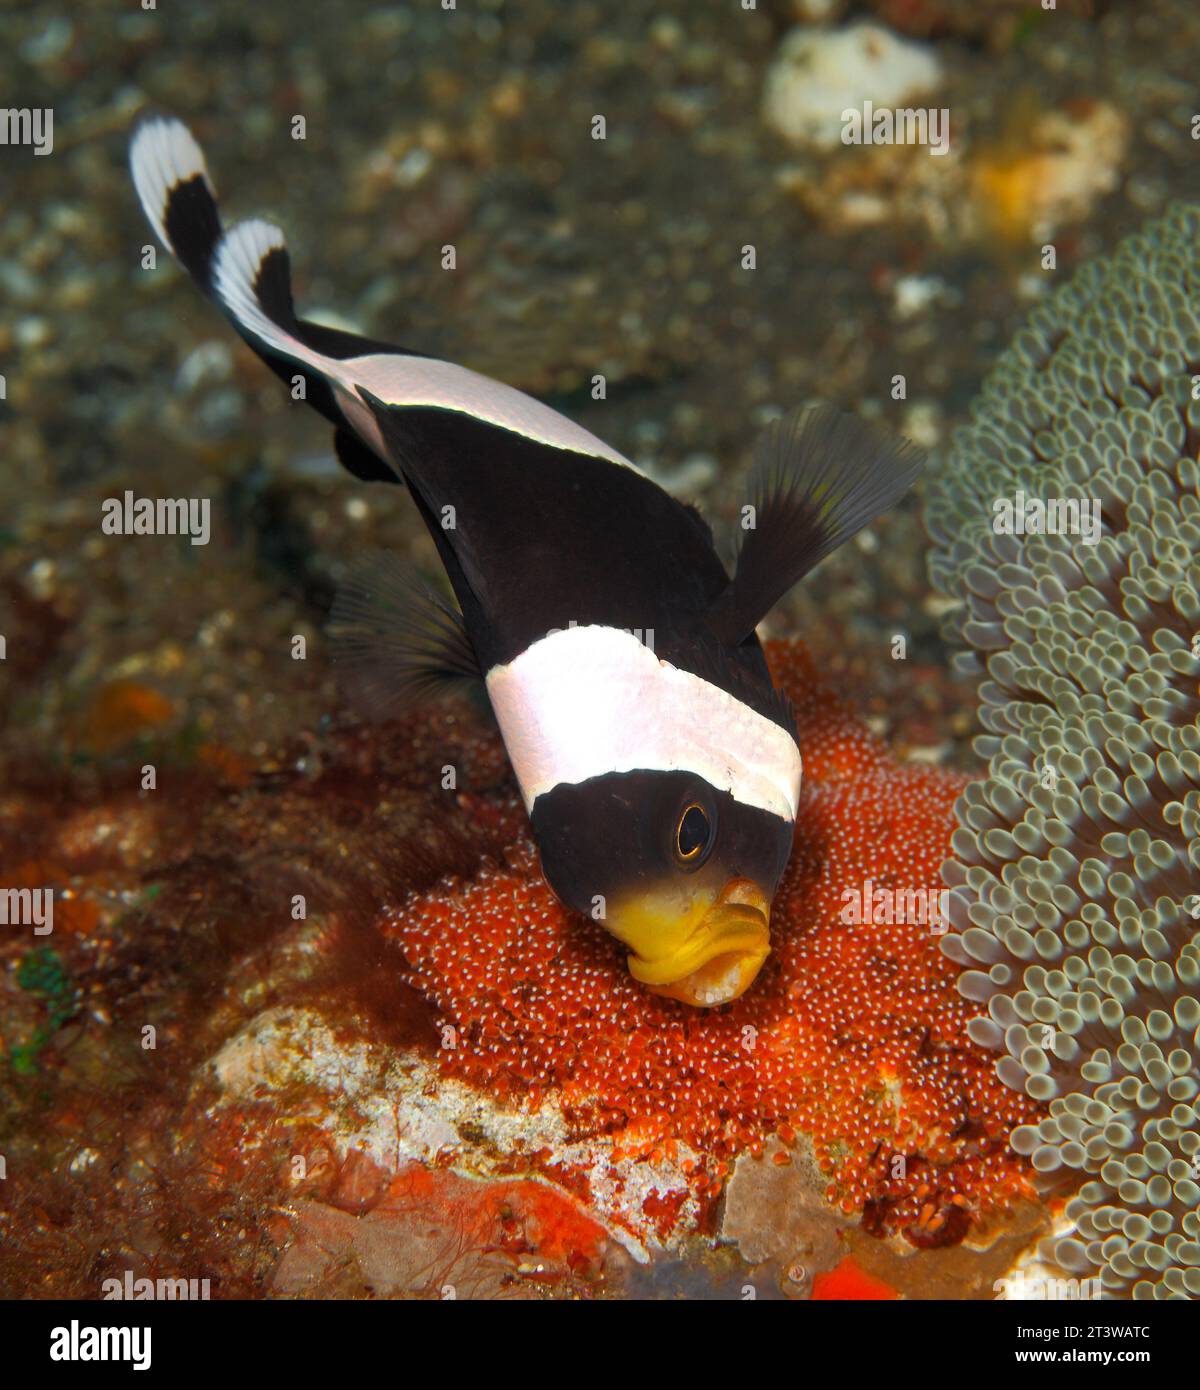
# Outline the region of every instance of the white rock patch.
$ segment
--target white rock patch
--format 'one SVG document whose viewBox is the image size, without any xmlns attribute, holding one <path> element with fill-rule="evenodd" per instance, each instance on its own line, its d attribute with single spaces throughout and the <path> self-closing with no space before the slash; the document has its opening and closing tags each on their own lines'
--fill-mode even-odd
<svg viewBox="0 0 1200 1390">
<path fill-rule="evenodd" d="M 208 1065 L 221 1093 L 216 1107 L 270 1099 L 272 1094 L 300 1087 L 312 1100 L 307 1118 L 324 1130 L 338 1153 L 359 1150 L 388 1172 L 411 1162 L 430 1162 L 448 1156 L 456 1170 L 476 1176 L 513 1176 L 511 1158 L 551 1150 L 554 1165 L 586 1174 L 591 1193 L 590 1212 L 633 1257 L 644 1263 L 651 1248 L 670 1247 L 694 1228 L 700 1210 L 681 1164 L 700 1157 L 680 1142 L 673 1158 L 616 1157 L 610 1138 L 572 1140 L 564 1114 L 551 1098 L 534 1111 L 510 1106 L 470 1086 L 442 1075 L 434 1062 L 413 1051 L 381 1049 L 362 1039 L 341 1040 L 316 1011 L 285 1006 L 265 1010 L 225 1044 Z M 673 1231 L 663 1241 L 641 1206 L 651 1194 L 686 1193 Z"/>
<path fill-rule="evenodd" d="M 943 76 L 940 63 L 927 47 L 900 38 L 876 23 L 863 22 L 840 28 L 801 26 L 786 35 L 766 77 L 763 116 L 771 127 L 792 142 L 826 151 L 842 144 L 843 111 L 871 102 L 876 109 L 901 107 L 938 88 Z"/>
</svg>

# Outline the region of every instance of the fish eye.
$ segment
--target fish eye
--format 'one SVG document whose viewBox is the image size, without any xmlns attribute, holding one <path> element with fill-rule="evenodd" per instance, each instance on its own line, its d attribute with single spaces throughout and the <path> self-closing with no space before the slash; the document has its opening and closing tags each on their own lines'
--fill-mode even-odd
<svg viewBox="0 0 1200 1390">
<path fill-rule="evenodd" d="M 713 840 L 712 820 L 705 808 L 697 802 L 693 801 L 686 805 L 680 815 L 676 828 L 674 840 L 675 856 L 680 864 L 692 867 L 702 862 L 711 848 Z"/>
</svg>

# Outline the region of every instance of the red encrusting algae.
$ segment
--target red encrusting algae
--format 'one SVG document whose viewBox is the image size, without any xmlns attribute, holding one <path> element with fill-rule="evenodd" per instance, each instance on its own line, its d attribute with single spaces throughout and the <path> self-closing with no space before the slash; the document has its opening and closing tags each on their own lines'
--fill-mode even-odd
<svg viewBox="0 0 1200 1390">
<path fill-rule="evenodd" d="M 730 1006 L 705 1013 L 648 994 L 629 977 L 619 945 L 596 924 L 563 910 L 541 878 L 529 839 L 518 841 L 503 865 L 486 864 L 471 883 L 449 879 L 386 914 L 384 932 L 403 952 L 407 979 L 433 1003 L 443 1026 L 442 1064 L 447 1073 L 537 1105 L 553 1094 L 581 1136 L 614 1135 L 620 1148 L 674 1153 L 681 1141 L 701 1157 L 689 1179 L 698 1197 L 713 1198 L 740 1152 L 759 1153 L 766 1136 L 808 1134 L 829 1181 L 828 1196 L 878 1234 L 901 1231 L 919 1247 L 955 1243 L 981 1217 L 1030 1192 L 1026 1168 L 1006 1146 L 1011 1127 L 1028 1120 L 1034 1107 L 995 1078 L 992 1057 L 966 1038 L 967 1008 L 954 988 L 954 971 L 928 922 L 848 924 L 841 917 L 849 896 L 873 890 L 937 892 L 954 822 L 951 808 L 966 778 L 945 770 L 897 764 L 818 677 L 798 644 L 774 644 L 768 652 L 777 681 L 795 704 L 805 771 L 795 850 L 773 908 L 771 955 L 754 987 Z"/>
<path fill-rule="evenodd" d="M 830 1300 L 877 1301 L 895 1300 L 899 1295 L 890 1285 L 869 1275 L 859 1267 L 852 1257 L 846 1255 L 833 1270 L 814 1276 L 812 1295 L 813 1301 Z"/>
</svg>

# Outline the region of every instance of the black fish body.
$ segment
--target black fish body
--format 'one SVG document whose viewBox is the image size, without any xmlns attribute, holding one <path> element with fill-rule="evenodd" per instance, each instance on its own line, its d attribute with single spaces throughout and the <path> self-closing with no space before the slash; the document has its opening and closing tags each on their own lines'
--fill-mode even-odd
<svg viewBox="0 0 1200 1390">
<path fill-rule="evenodd" d="M 444 676 L 482 678 L 524 798 L 547 878 L 564 903 L 601 921 L 630 948 L 630 971 L 651 988 L 698 1006 L 727 1002 L 749 986 L 769 951 L 769 903 L 791 852 L 802 764 L 791 711 L 773 687 L 754 628 L 776 600 L 823 556 L 903 494 L 918 467 L 912 451 L 850 417 L 825 410 L 796 414 L 769 429 L 759 450 L 759 496 L 731 580 L 702 518 L 591 433 L 531 397 L 459 366 L 298 319 L 293 308 L 287 252 L 279 229 L 257 220 L 223 229 L 199 148 L 180 122 L 152 118 L 135 132 L 130 162 L 143 208 L 166 244 L 247 342 L 285 382 L 302 375 L 308 400 L 334 424 L 337 456 L 357 478 L 406 483 L 439 551 L 460 611 L 411 588 L 391 605 L 402 613 L 402 636 L 382 631 L 365 601 L 349 602 L 341 614 L 367 682 L 379 649 L 391 650 L 396 686 L 424 690 Z"/>
</svg>

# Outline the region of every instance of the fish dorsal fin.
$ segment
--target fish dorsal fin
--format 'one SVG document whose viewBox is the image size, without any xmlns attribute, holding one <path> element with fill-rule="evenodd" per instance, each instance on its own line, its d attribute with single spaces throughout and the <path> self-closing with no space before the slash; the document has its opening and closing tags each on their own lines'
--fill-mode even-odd
<svg viewBox="0 0 1200 1390">
<path fill-rule="evenodd" d="M 795 409 L 766 428 L 758 443 L 753 478 L 753 524 L 744 531 L 733 580 L 713 603 L 707 625 L 722 641 L 736 645 L 749 636 L 774 605 L 821 560 L 898 501 L 918 477 L 923 457 L 922 452 L 884 427 L 870 424 L 828 405 Z"/>
<path fill-rule="evenodd" d="M 341 686 L 358 712 L 376 719 L 390 718 L 437 695 L 482 682 L 483 673 L 459 611 L 420 576 L 415 569 L 385 551 L 356 558 L 338 590 L 328 624 Z"/>
</svg>

